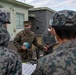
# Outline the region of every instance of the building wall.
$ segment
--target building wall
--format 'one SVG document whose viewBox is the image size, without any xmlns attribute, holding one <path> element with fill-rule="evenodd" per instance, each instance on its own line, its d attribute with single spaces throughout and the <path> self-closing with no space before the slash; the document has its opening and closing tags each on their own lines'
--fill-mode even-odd
<svg viewBox="0 0 76 75">
<path fill-rule="evenodd" d="M 33 19 L 29 19 L 33 22 L 32 25 L 32 29 L 35 33 L 39 34 L 43 34 L 43 32 L 45 32 L 50 24 L 50 21 L 52 21 L 53 13 L 55 13 L 47 10 L 38 10 L 36 11 L 29 11 L 29 14 L 33 14 L 37 16 Z M 39 27 L 39 29 L 36 28 Z M 37 19 L 37 20 L 36 21 L 36 19 Z M 39 20 L 39 21 L 38 22 L 38 20 Z"/>
<path fill-rule="evenodd" d="M 54 12 L 48 11 L 46 11 L 46 30 L 50 24 L 51 25 L 52 20 Z"/>
<path fill-rule="evenodd" d="M 33 24 L 32 27 L 33 25 L 32 29 L 35 33 L 40 34 L 41 34 L 45 31 L 46 27 L 46 12 L 44 11 L 30 11 L 29 14 L 35 14 L 36 16 L 34 20 L 33 19 Z M 40 29 L 37 29 L 38 28 Z"/>
<path fill-rule="evenodd" d="M 8 12 L 10 12 L 10 18 L 11 24 L 8 25 L 8 30 L 11 36 L 11 39 L 13 39 L 19 31 L 23 30 L 21 29 L 17 29 L 16 26 L 16 12 L 21 13 L 25 14 L 24 15 L 24 20 L 28 20 L 28 9 L 27 9 L 24 7 L 23 7 L 16 5 L 7 3 L 0 1 L 0 5 L 2 5 L 3 6 L 5 11 Z"/>
</svg>

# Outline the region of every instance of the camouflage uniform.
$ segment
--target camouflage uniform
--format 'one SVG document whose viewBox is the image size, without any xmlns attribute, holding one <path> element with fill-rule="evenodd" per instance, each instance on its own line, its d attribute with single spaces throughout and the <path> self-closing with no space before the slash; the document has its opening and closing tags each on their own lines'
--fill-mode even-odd
<svg viewBox="0 0 76 75">
<path fill-rule="evenodd" d="M 28 33 L 25 32 L 25 30 L 23 30 L 19 32 L 16 36 L 14 40 L 14 44 L 17 48 L 19 53 L 20 53 L 21 56 L 23 61 L 25 61 L 27 59 L 32 58 L 33 52 L 32 54 L 31 46 L 32 48 L 32 43 L 37 47 L 41 49 L 43 49 L 43 46 L 39 45 L 37 42 L 37 40 L 35 36 L 35 33 L 31 31 Z M 31 44 L 30 48 L 28 49 L 30 50 L 22 50 L 21 48 L 24 42 L 27 42 Z"/>
<path fill-rule="evenodd" d="M 68 40 L 68 41 L 63 43 L 52 53 L 46 56 L 39 59 L 38 61 L 36 70 L 34 71 L 32 75 L 76 75 L 76 39 L 71 39 L 73 40 Z M 54 14 L 53 19 L 52 25 L 57 26 L 55 25 L 60 26 L 75 26 L 76 24 L 76 12 L 68 10 L 63 10 L 65 11 L 60 11 Z M 75 22 L 72 24 L 68 24 L 65 22 L 69 20 Z"/>
<path fill-rule="evenodd" d="M 44 51 L 44 55 L 46 55 L 53 52 L 53 46 L 54 46 L 56 42 L 55 37 L 51 34 L 52 33 L 47 31 L 43 33 L 45 34 L 42 35 L 42 42 L 44 46 L 49 45 L 50 46 L 47 51 Z"/>
<path fill-rule="evenodd" d="M 10 38 L 10 36 L 5 26 L 5 23 L 8 23 L 9 21 L 7 17 L 7 14 L 4 12 L 0 10 L 0 75 L 21 75 L 22 71 L 22 64 L 21 59 L 18 53 L 13 50 L 11 50 L 7 48 L 8 42 Z"/>
</svg>

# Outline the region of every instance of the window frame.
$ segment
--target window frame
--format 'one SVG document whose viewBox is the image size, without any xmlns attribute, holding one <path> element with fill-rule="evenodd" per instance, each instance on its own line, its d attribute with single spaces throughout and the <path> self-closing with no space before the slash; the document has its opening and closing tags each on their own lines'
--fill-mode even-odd
<svg viewBox="0 0 76 75">
<path fill-rule="evenodd" d="M 25 18 L 24 15 L 25 15 L 24 13 L 16 12 L 16 29 L 23 29 L 23 24 L 21 25 L 20 16 L 23 15 L 23 21 L 24 21 L 24 19 Z M 19 15 L 19 19 L 17 19 L 17 13 Z M 17 25 L 17 20 L 19 20 L 19 25 Z M 22 22 L 23 23 L 23 22 Z"/>
</svg>

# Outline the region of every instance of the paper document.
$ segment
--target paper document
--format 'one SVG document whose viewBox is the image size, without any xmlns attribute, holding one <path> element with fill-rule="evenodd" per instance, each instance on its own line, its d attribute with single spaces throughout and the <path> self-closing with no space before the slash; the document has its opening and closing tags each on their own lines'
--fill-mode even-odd
<svg viewBox="0 0 76 75">
<path fill-rule="evenodd" d="M 36 65 L 38 64 L 35 64 L 31 65 L 33 64 L 22 63 L 22 75 L 31 75 L 36 68 Z"/>
</svg>

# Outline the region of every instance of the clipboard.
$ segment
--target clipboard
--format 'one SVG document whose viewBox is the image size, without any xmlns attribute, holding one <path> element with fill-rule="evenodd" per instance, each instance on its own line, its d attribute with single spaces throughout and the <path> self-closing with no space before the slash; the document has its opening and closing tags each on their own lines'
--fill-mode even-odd
<svg viewBox="0 0 76 75">
<path fill-rule="evenodd" d="M 25 63 L 26 62 L 22 63 L 22 75 L 31 75 L 34 71 L 35 70 L 37 65 L 36 60 L 30 59 L 25 61 L 27 62 Z"/>
<path fill-rule="evenodd" d="M 31 75 L 34 71 L 36 69 L 36 65 L 38 64 L 25 63 L 22 63 L 22 75 Z"/>
</svg>

